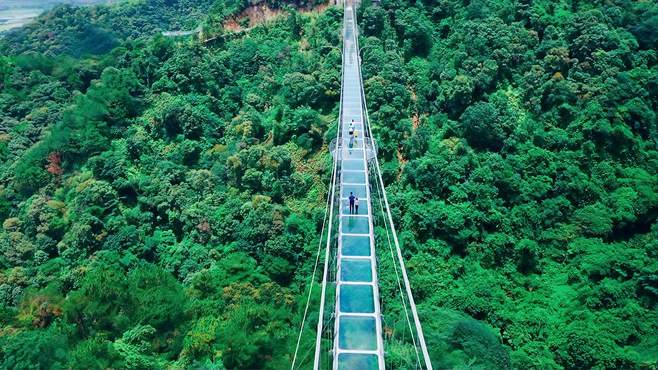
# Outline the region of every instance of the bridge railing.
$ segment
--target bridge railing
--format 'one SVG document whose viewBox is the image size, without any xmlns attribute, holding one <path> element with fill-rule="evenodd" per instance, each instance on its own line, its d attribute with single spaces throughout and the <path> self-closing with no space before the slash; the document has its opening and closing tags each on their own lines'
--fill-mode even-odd
<svg viewBox="0 0 658 370">
<path fill-rule="evenodd" d="M 432 370 L 432 366 L 420 321 L 408 278 L 403 258 L 386 193 L 377 156 L 376 151 L 373 160 L 369 162 L 369 171 L 373 171 L 373 176 L 369 177 L 375 179 L 375 190 L 371 192 L 373 205 L 373 209 L 377 208 L 374 202 L 379 202 L 381 211 L 379 217 L 375 216 L 375 220 L 380 219 L 377 226 L 382 226 L 386 233 L 386 240 L 380 239 L 378 245 L 389 245 L 391 257 L 399 289 L 399 294 L 405 313 L 409 331 L 417 356 L 417 363 L 420 368 Z M 373 138 L 369 117 L 363 82 L 361 67 L 361 56 L 359 51 L 357 55 L 358 61 L 358 71 L 360 82 L 363 119 L 365 137 Z M 359 46 L 359 32 L 356 11 L 352 8 L 355 25 L 354 29 L 356 42 L 356 50 L 361 50 Z M 411 311 L 413 318 L 413 324 L 408 316 L 407 311 Z M 419 347 L 422 354 L 422 363 L 420 358 Z M 378 248 L 378 256 L 383 248 Z M 381 278 L 384 274 L 378 274 Z"/>
<path fill-rule="evenodd" d="M 331 201 L 329 206 L 330 210 L 329 223 L 325 253 L 320 307 L 316 332 L 316 342 L 313 369 L 318 370 L 322 368 L 330 369 L 334 368 L 332 351 L 335 335 L 335 320 L 334 311 L 337 291 L 336 286 L 336 269 L 337 258 L 339 217 L 334 217 L 334 214 L 340 215 L 340 188 L 341 160 L 333 154 L 333 163 L 332 177 L 329 188 Z M 342 141 L 342 134 L 343 108 L 342 101 L 344 94 L 344 76 L 345 54 L 343 42 L 343 49 L 341 53 L 341 87 L 336 137 L 331 142 L 335 144 Z M 345 19 L 343 19 L 342 38 L 344 38 L 346 31 Z M 330 154 L 333 152 L 330 142 Z"/>
</svg>

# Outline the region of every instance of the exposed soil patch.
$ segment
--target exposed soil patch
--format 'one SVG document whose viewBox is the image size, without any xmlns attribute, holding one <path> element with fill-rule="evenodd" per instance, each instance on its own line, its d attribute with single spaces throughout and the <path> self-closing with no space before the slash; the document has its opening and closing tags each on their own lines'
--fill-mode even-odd
<svg viewBox="0 0 658 370">
<path fill-rule="evenodd" d="M 419 113 L 414 113 L 411 118 L 412 122 L 412 127 L 414 131 L 417 130 L 420 124 L 420 118 L 418 114 Z"/>
<path fill-rule="evenodd" d="M 223 25 L 225 30 L 233 32 L 241 32 L 274 19 L 285 14 L 284 9 L 276 9 L 272 8 L 265 3 L 261 3 L 250 6 L 239 14 L 226 20 Z M 305 8 L 300 8 L 297 10 L 301 13 L 319 13 L 325 10 L 330 4 L 322 4 L 317 6 Z"/>
</svg>

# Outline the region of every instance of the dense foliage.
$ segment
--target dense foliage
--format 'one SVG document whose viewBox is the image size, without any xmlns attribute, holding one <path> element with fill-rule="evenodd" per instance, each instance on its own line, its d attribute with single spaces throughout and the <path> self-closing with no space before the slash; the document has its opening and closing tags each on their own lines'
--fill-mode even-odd
<svg viewBox="0 0 658 370">
<path fill-rule="evenodd" d="M 127 4 L 121 8 L 55 9 L 36 24 L 18 33 L 29 38 L 5 49 L 0 60 L 0 353 L 0 368 L 253 368 L 284 368 L 289 366 L 313 250 L 323 215 L 328 154 L 322 149 L 329 124 L 335 119 L 340 83 L 340 54 L 331 47 L 339 45 L 341 12 L 333 7 L 320 14 L 301 14 L 291 9 L 280 18 L 255 28 L 244 35 L 203 44 L 197 40 L 176 40 L 153 36 L 126 39 L 109 53 L 93 58 L 72 58 L 66 48 L 28 37 L 45 33 L 50 24 L 75 29 L 88 13 L 111 14 L 115 11 L 137 12 L 144 4 Z M 157 5 L 162 14 L 174 13 L 190 2 L 170 2 Z"/>
<path fill-rule="evenodd" d="M 365 87 L 375 133 L 384 162 L 384 174 L 407 258 L 409 271 L 436 368 L 603 369 L 655 369 L 658 365 L 658 129 L 656 115 L 658 108 L 658 4 L 648 1 L 523 1 L 383 0 L 380 6 L 366 6 L 359 11 Z M 393 303 L 396 290 L 384 285 L 385 316 L 401 309 Z"/>
<path fill-rule="evenodd" d="M 21 28 L 9 31 L 0 40 L 0 50 L 14 54 L 26 52 L 36 52 L 50 56 L 65 54 L 77 57 L 84 55 L 98 55 L 108 52 L 123 40 L 129 38 L 137 38 L 141 36 L 150 36 L 165 30 L 193 29 L 204 19 L 205 15 L 213 4 L 213 0 L 138 0 L 129 2 L 120 1 L 110 6 L 84 6 L 60 5 Z"/>
<path fill-rule="evenodd" d="M 283 17 L 234 35 L 223 28 L 225 20 L 248 8 L 249 0 L 137 0 L 106 7 L 59 7 L 0 40 L 0 368 L 288 368 L 294 347 L 310 266 L 322 219 L 329 158 L 326 149 L 340 91 L 340 11 L 334 7 L 313 16 L 285 8 L 288 3 L 305 7 L 319 2 L 267 0 Z M 658 5 L 650 1 L 383 0 L 379 6 L 366 5 L 359 10 L 365 87 L 389 196 L 435 368 L 506 369 L 653 369 L 658 368 Z M 413 368 L 415 357 L 405 330 L 394 274 L 380 273 L 388 363 L 395 368 Z M 203 26 L 202 37 L 170 39 L 157 35 L 164 29 L 192 29 Z M 380 270 L 391 272 L 392 264 L 381 244 Z"/>
</svg>

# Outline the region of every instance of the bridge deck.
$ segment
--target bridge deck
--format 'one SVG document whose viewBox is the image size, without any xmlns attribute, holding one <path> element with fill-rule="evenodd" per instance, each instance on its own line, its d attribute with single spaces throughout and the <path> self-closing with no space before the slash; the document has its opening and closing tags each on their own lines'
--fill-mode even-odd
<svg viewBox="0 0 658 370">
<path fill-rule="evenodd" d="M 364 150 L 364 133 L 361 88 L 358 54 L 356 47 L 355 22 L 351 5 L 345 5 L 345 30 L 343 50 L 344 56 L 342 105 L 343 113 L 341 125 L 343 144 L 339 145 L 340 155 L 340 188 L 341 206 L 339 226 L 337 265 L 334 349 L 334 369 L 384 369 L 383 348 L 381 320 L 370 194 L 367 167 L 367 150 Z M 360 199 L 359 214 L 350 215 L 348 198 L 351 192 Z M 353 120 L 358 135 L 350 146 L 349 124 Z"/>
</svg>

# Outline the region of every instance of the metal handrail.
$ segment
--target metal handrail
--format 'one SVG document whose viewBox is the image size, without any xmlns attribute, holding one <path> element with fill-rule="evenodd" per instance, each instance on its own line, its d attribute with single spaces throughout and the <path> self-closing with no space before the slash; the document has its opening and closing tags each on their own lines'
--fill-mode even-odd
<svg viewBox="0 0 658 370">
<path fill-rule="evenodd" d="M 321 343 L 323 329 L 326 289 L 328 275 L 330 255 L 330 248 L 332 240 L 331 235 L 333 224 L 333 211 L 335 207 L 335 191 L 339 168 L 338 165 L 339 161 L 337 156 L 333 156 L 333 166 L 331 188 L 331 196 L 329 224 L 327 235 L 327 240 L 325 254 L 325 260 L 323 270 L 323 277 L 321 294 L 321 298 L 318 323 L 316 333 L 316 341 L 313 370 L 319 370 L 320 365 Z M 339 102 L 339 114 L 338 118 L 336 140 L 340 141 L 342 135 L 341 128 L 343 113 L 342 101 L 344 86 L 344 72 L 345 54 L 343 49 L 341 56 L 341 90 Z M 344 38 L 345 34 L 345 22 L 343 21 L 342 37 Z M 342 16 L 345 18 L 345 14 Z"/>
<path fill-rule="evenodd" d="M 375 154 L 374 159 L 380 187 L 393 237 L 394 243 L 396 247 L 397 255 L 403 277 L 404 282 L 413 317 L 416 330 L 418 336 L 426 367 L 429 370 L 433 370 L 421 324 L 419 319 L 415 302 L 411 290 L 397 235 L 394 225 L 383 181 L 377 156 Z M 360 85 L 361 89 L 362 103 L 363 107 L 362 111 L 364 115 L 363 119 L 364 125 L 367 129 L 368 135 L 372 138 L 372 132 L 369 123 L 369 119 L 363 84 L 363 80 L 361 72 L 361 56 L 357 54 L 358 62 L 358 68 L 359 77 L 362 82 Z M 359 32 L 358 27 L 355 27 L 356 49 L 359 50 Z M 356 14 L 353 7 L 354 18 L 356 21 Z"/>
</svg>

